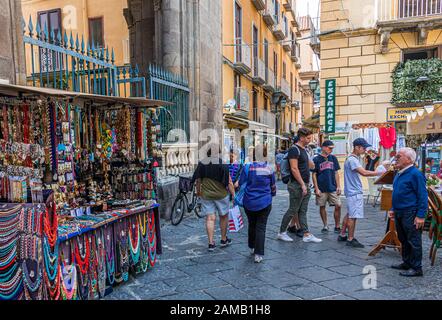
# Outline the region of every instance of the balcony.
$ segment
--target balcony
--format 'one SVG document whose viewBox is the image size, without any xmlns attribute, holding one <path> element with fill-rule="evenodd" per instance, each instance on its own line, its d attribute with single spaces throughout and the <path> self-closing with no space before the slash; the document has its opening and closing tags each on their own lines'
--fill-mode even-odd
<svg viewBox="0 0 442 320">
<path fill-rule="evenodd" d="M 281 41 L 285 39 L 286 38 L 286 34 L 281 21 L 283 19 L 279 19 L 279 23 L 278 21 L 273 27 L 272 32 L 275 37 L 278 41 Z"/>
<path fill-rule="evenodd" d="M 312 26 L 311 31 L 310 46 L 316 55 L 317 54 L 320 58 L 320 42 L 318 34 L 316 29 Z"/>
<path fill-rule="evenodd" d="M 297 23 L 296 18 L 296 12 L 295 14 L 296 8 L 296 4 L 295 0 L 285 0 L 285 3 L 283 5 L 286 11 L 290 12 L 292 16 L 292 21 L 296 21 L 294 22 Z"/>
<path fill-rule="evenodd" d="M 158 172 L 158 178 L 163 178 L 169 175 L 175 175 L 188 173 L 192 173 L 197 163 L 197 159 L 198 143 L 166 143 L 162 145 L 163 160 L 162 165 Z"/>
<path fill-rule="evenodd" d="M 292 42 L 288 40 L 284 42 L 283 45 L 283 49 L 287 52 L 291 52 L 292 48 Z"/>
<path fill-rule="evenodd" d="M 239 87 L 235 89 L 235 94 L 236 106 L 234 114 L 236 116 L 247 118 L 248 118 L 250 108 L 249 103 L 250 105 L 250 97 L 249 92 L 247 88 L 241 87 Z"/>
<path fill-rule="evenodd" d="M 258 12 L 259 11 L 263 10 L 267 7 L 266 6 L 265 0 L 252 0 L 252 2 Z"/>
<path fill-rule="evenodd" d="M 381 38 L 381 52 L 385 54 L 388 50 L 388 45 L 391 33 L 397 30 L 404 30 L 417 31 L 418 37 L 418 45 L 425 44 L 430 30 L 442 26 L 442 0 L 375 0 L 375 14 L 376 26 Z"/>
<path fill-rule="evenodd" d="M 242 74 L 247 74 L 251 72 L 251 66 L 252 68 L 251 59 L 251 47 L 247 44 L 240 38 L 236 38 L 236 43 L 237 45 L 235 51 L 235 56 L 234 69 L 238 72 Z"/>
<path fill-rule="evenodd" d="M 259 58 L 255 58 L 254 61 L 254 70 L 252 80 L 254 84 L 261 85 L 265 83 L 266 81 L 265 73 L 266 70 L 264 62 L 260 59 Z"/>
<path fill-rule="evenodd" d="M 291 47 L 290 55 L 291 59 L 291 61 L 296 63 L 297 62 L 299 61 L 299 52 L 298 48 L 299 48 L 297 44 L 293 44 Z"/>
<path fill-rule="evenodd" d="M 266 80 L 264 84 L 263 85 L 263 89 L 270 92 L 274 92 L 275 90 L 275 76 L 273 71 L 267 68 L 266 75 Z"/>
<path fill-rule="evenodd" d="M 267 26 L 271 27 L 276 24 L 275 13 L 275 7 L 273 2 L 271 1 L 273 0 L 266 0 L 266 7 L 263 13 L 263 19 Z"/>
<path fill-rule="evenodd" d="M 279 88 L 282 93 L 287 97 L 285 98 L 290 98 L 291 96 L 291 90 L 290 85 L 287 80 L 282 78 L 281 81 L 280 87 Z"/>
</svg>

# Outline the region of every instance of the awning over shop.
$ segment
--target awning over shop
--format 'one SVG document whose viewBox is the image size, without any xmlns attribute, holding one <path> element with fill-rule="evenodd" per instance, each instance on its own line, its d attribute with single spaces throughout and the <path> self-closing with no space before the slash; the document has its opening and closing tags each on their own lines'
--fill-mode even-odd
<svg viewBox="0 0 442 320">
<path fill-rule="evenodd" d="M 320 119 L 319 114 L 313 114 L 311 117 L 303 121 L 303 126 L 305 127 L 313 130 L 316 131 L 320 129 Z"/>
<path fill-rule="evenodd" d="M 442 104 L 435 104 L 433 109 L 429 114 L 428 109 L 423 108 L 417 112 L 413 112 L 412 115 L 407 116 L 407 135 L 429 134 L 442 133 Z"/>
<path fill-rule="evenodd" d="M 153 107 L 173 105 L 173 104 L 165 101 L 148 99 L 140 97 L 133 97 L 129 98 L 112 96 L 108 96 L 93 94 L 60 90 L 56 89 L 16 85 L 0 83 L 0 94 L 9 96 L 32 95 L 39 95 L 43 97 L 56 97 L 70 99 L 76 99 L 89 100 L 95 103 L 102 103 L 104 104 L 109 103 L 127 105 L 135 107 Z"/>
<path fill-rule="evenodd" d="M 269 133 L 274 133 L 274 129 L 270 128 L 268 125 L 257 122 L 247 119 L 232 115 L 228 114 L 224 114 L 224 120 L 227 124 L 228 129 L 239 129 L 241 130 L 246 129 L 266 132 Z"/>
</svg>

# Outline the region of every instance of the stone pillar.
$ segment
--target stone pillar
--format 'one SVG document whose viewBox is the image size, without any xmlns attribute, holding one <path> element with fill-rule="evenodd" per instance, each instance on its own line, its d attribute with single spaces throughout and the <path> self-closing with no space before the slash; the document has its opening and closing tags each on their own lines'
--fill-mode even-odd
<svg viewBox="0 0 442 320">
<path fill-rule="evenodd" d="M 0 28 L 3 32 L 0 32 L 0 80 L 15 84 L 19 84 L 24 85 L 26 82 L 26 75 L 24 50 L 23 35 L 22 19 L 21 0 L 0 0 Z"/>
</svg>

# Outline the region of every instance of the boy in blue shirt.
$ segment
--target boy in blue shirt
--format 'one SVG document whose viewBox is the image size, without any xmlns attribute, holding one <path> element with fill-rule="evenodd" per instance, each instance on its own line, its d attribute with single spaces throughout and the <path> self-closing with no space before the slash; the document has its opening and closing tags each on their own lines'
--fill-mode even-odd
<svg viewBox="0 0 442 320">
<path fill-rule="evenodd" d="M 322 232 L 325 233 L 329 231 L 328 227 L 326 205 L 328 201 L 330 206 L 335 206 L 334 214 L 335 224 L 334 232 L 339 234 L 340 230 L 341 204 L 340 195 L 341 194 L 339 173 L 340 167 L 338 160 L 332 153 L 335 144 L 329 140 L 325 140 L 322 145 L 322 151 L 320 155 L 316 156 L 313 160 L 315 167 L 312 175 L 316 198 L 316 202 L 320 209 L 320 213 L 323 224 Z"/>
</svg>

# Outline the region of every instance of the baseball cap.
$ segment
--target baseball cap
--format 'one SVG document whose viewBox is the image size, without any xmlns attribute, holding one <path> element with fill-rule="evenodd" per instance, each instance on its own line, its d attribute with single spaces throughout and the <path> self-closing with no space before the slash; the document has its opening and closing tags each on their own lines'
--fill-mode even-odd
<svg viewBox="0 0 442 320">
<path fill-rule="evenodd" d="M 330 140 L 326 140 L 322 143 L 322 147 L 334 147 L 334 143 Z"/>
<path fill-rule="evenodd" d="M 364 148 L 368 148 L 372 146 L 373 145 L 371 145 L 363 138 L 358 138 L 353 141 L 353 145 L 354 147 L 361 146 Z"/>
</svg>

